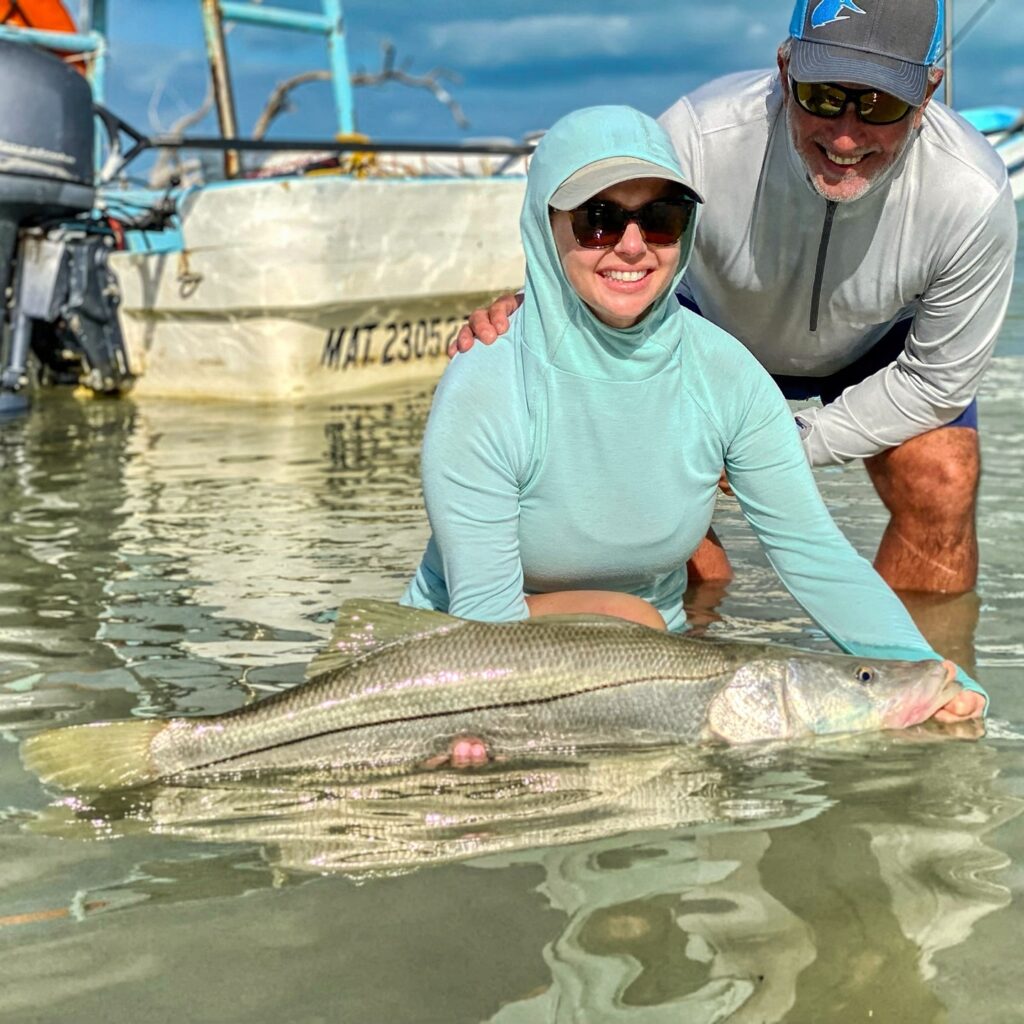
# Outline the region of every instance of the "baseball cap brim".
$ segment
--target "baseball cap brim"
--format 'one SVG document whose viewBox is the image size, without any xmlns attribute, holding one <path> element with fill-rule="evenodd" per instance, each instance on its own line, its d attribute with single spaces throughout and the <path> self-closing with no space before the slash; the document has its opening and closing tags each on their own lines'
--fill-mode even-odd
<svg viewBox="0 0 1024 1024">
<path fill-rule="evenodd" d="M 549 202 L 550 207 L 562 211 L 573 210 L 603 190 L 626 181 L 642 178 L 659 178 L 679 184 L 683 187 L 688 197 L 699 203 L 704 201 L 680 173 L 674 172 L 659 164 L 633 157 L 614 157 L 593 162 L 577 170 L 556 189 Z"/>
<path fill-rule="evenodd" d="M 843 82 L 861 85 L 889 93 L 916 107 L 925 101 L 928 82 L 928 65 L 912 63 L 895 58 L 846 47 L 813 42 L 806 40 L 793 40 L 788 71 L 796 81 L 812 83 L 829 82 Z"/>
</svg>

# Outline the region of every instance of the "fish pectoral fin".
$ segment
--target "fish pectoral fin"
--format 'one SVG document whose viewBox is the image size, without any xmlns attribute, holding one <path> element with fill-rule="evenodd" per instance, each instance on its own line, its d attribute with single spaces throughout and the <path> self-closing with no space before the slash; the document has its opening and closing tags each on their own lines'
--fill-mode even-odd
<svg viewBox="0 0 1024 1024">
<path fill-rule="evenodd" d="M 336 625 L 326 648 L 311 661 L 306 670 L 304 679 L 308 680 L 327 671 L 336 670 L 373 651 L 398 641 L 422 636 L 463 624 L 464 620 L 439 612 L 406 607 L 392 602 L 358 598 L 345 601 L 339 606 Z"/>
<path fill-rule="evenodd" d="M 793 727 L 783 689 L 777 679 L 760 677 L 747 666 L 711 699 L 707 714 L 707 730 L 710 738 L 736 744 L 784 738 L 792 735 Z"/>
</svg>

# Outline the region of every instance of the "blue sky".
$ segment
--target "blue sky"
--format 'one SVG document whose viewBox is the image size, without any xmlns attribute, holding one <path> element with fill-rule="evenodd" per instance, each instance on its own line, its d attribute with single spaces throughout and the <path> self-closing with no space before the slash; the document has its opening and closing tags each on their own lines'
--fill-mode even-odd
<svg viewBox="0 0 1024 1024">
<path fill-rule="evenodd" d="M 396 85 L 356 91 L 358 128 L 379 139 L 512 137 L 544 127 L 572 108 L 603 102 L 625 102 L 656 115 L 685 92 L 718 73 L 771 65 L 777 44 L 787 34 L 790 0 L 647 0 L 643 5 L 610 0 L 393 0 L 345 0 L 350 60 L 353 70 L 379 68 L 381 41 L 391 40 L 414 74 L 444 66 L 461 76 L 461 83 L 449 86 L 471 123 L 467 131 L 457 129 L 447 110 L 426 92 Z M 162 130 L 201 102 L 207 81 L 198 0 L 108 0 L 111 25 L 107 104 L 143 131 Z M 999 104 L 1024 107 L 1024 5 L 1018 0 L 997 0 L 955 53 L 956 106 Z M 247 135 L 274 84 L 296 72 L 326 66 L 322 42 L 304 35 L 236 26 L 228 38 L 241 129 Z M 296 109 L 278 119 L 269 137 L 305 137 L 331 134 L 334 125 L 330 93 L 325 85 L 311 84 L 295 93 Z M 955 24 L 962 25 L 990 0 L 959 0 Z M 317 11 L 318 0 L 274 0 L 275 5 Z M 191 131 L 213 132 L 213 118 Z"/>
</svg>

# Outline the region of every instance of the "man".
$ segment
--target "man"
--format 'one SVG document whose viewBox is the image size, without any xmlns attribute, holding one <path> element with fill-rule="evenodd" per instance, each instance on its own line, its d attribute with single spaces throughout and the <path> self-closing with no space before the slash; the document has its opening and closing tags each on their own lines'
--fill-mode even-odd
<svg viewBox="0 0 1024 1024">
<path fill-rule="evenodd" d="M 975 507 L 980 465 L 975 394 L 997 338 L 1009 297 L 1016 240 L 1016 213 L 1004 166 L 986 141 L 959 117 L 931 99 L 943 75 L 935 66 L 943 36 L 943 0 L 797 0 L 788 39 L 778 51 L 778 73 L 746 73 L 715 80 L 674 105 L 661 118 L 694 185 L 707 199 L 680 299 L 746 343 L 791 399 L 823 398 L 824 406 L 801 409 L 796 418 L 810 463 L 821 466 L 861 458 L 890 516 L 874 565 L 897 590 L 959 593 L 973 589 L 977 574 Z M 503 296 L 487 311 L 477 311 L 457 338 L 459 351 L 503 333 L 516 300 Z M 711 533 L 690 563 L 694 578 L 727 578 L 731 573 L 725 554 Z"/>
</svg>

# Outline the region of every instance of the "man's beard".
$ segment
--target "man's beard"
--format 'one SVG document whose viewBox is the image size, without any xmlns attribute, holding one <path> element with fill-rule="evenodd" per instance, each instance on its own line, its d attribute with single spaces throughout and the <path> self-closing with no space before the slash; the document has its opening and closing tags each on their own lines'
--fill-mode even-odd
<svg viewBox="0 0 1024 1024">
<path fill-rule="evenodd" d="M 790 104 L 795 102 L 791 97 L 785 108 L 786 121 L 791 143 L 805 170 L 807 179 L 813 189 L 826 201 L 841 204 L 853 202 L 862 198 L 890 173 L 893 167 L 901 160 L 915 133 L 913 129 L 909 130 L 896 151 L 885 164 L 877 169 L 869 178 L 865 178 L 856 192 L 838 197 L 832 195 L 818 182 L 808 166 L 799 147 L 793 122 L 790 116 Z"/>
</svg>

